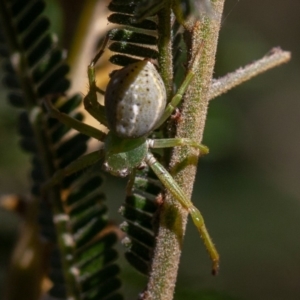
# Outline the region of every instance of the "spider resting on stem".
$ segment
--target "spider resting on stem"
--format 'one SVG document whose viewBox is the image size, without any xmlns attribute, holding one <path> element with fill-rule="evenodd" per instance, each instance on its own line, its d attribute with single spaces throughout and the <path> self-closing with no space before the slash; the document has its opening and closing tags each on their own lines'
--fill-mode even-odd
<svg viewBox="0 0 300 300">
<path fill-rule="evenodd" d="M 165 86 L 160 75 L 153 64 L 148 60 L 139 61 L 114 72 L 105 92 L 101 91 L 96 85 L 95 76 L 95 65 L 104 52 L 108 38 L 106 38 L 101 49 L 97 54 L 88 67 L 89 91 L 84 99 L 85 109 L 102 124 L 108 127 L 109 131 L 107 134 L 97 129 L 60 112 L 52 104 L 50 100 L 46 100 L 46 106 L 51 116 L 82 133 L 104 142 L 103 147 L 78 159 L 63 169 L 58 171 L 46 185 L 47 187 L 58 183 L 65 177 L 95 163 L 100 160 L 104 160 L 103 167 L 106 171 L 116 176 L 124 177 L 130 174 L 134 174 L 135 169 L 140 168 L 146 164 L 152 169 L 158 178 L 174 197 L 189 213 L 204 242 L 213 264 L 212 273 L 217 274 L 219 265 L 219 255 L 208 233 L 201 213 L 185 195 L 177 183 L 165 168 L 157 160 L 150 151 L 151 148 L 163 148 L 179 146 L 190 146 L 199 149 L 201 154 L 208 153 L 208 148 L 192 140 L 180 138 L 152 139 L 147 138 L 154 130 L 162 125 L 170 116 L 180 102 L 193 77 L 193 73 L 189 69 L 183 82 L 169 103 L 167 103 Z M 97 100 L 97 93 L 105 94 L 105 106 L 100 105 Z M 194 63 L 199 59 L 200 51 L 194 56 Z"/>
</svg>

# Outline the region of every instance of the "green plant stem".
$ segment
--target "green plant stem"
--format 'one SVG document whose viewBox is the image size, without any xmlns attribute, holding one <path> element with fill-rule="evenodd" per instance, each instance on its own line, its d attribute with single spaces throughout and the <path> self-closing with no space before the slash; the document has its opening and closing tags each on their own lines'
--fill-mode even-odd
<svg viewBox="0 0 300 300">
<path fill-rule="evenodd" d="M 158 39 L 158 47 L 160 55 L 158 59 L 160 69 L 160 73 L 164 82 L 166 89 L 168 98 L 170 98 L 172 94 L 173 86 L 173 71 L 172 52 L 171 19 L 171 13 L 172 15 L 171 6 L 171 0 L 165 0 L 165 5 L 163 9 L 159 12 L 158 17 L 158 24 L 159 28 Z"/>
<path fill-rule="evenodd" d="M 209 19 L 204 17 L 199 25 L 194 30 L 192 34 L 191 57 L 194 57 L 202 42 L 201 57 L 199 62 L 193 69 L 195 76 L 186 93 L 184 102 L 181 111 L 182 121 L 177 124 L 177 138 L 190 138 L 200 143 L 202 139 L 206 118 L 208 103 L 208 92 L 211 84 L 220 25 L 221 17 L 223 10 L 224 0 L 217 0 L 212 2 L 214 9 L 214 17 Z M 174 289 L 176 281 L 179 262 L 186 225 L 187 219 L 187 213 L 169 193 L 166 193 L 160 216 L 160 226 L 158 230 L 157 242 L 153 259 L 152 269 L 144 299 L 159 300 L 157 299 L 169 300 L 173 298 Z M 170 168 L 175 179 L 188 197 L 191 197 L 196 171 L 198 159 L 198 152 L 193 149 L 186 147 L 174 148 L 171 159 Z M 199 247 L 201 247 L 201 242 L 199 238 Z"/>
</svg>

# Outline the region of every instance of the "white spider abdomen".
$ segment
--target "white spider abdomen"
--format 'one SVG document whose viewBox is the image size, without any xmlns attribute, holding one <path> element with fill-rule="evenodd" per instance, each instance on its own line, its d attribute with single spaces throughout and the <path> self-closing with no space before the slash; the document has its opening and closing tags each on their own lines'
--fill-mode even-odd
<svg viewBox="0 0 300 300">
<path fill-rule="evenodd" d="M 105 102 L 106 114 L 109 127 L 116 135 L 125 138 L 136 138 L 144 136 L 150 133 L 154 128 L 164 111 L 166 104 L 166 92 L 164 84 L 158 72 L 155 67 L 151 62 L 144 60 L 129 65 L 115 72 L 112 77 L 107 87 L 105 95 Z"/>
</svg>

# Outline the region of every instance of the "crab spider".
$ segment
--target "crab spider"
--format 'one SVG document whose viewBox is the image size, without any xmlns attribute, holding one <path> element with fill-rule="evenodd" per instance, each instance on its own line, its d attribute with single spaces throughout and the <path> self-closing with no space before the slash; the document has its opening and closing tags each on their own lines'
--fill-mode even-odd
<svg viewBox="0 0 300 300">
<path fill-rule="evenodd" d="M 84 99 L 85 108 L 92 116 L 109 129 L 107 134 L 93 127 L 83 123 L 61 112 L 54 107 L 49 99 L 46 100 L 46 106 L 51 116 L 82 133 L 104 142 L 104 146 L 100 149 L 79 158 L 63 169 L 56 172 L 52 178 L 46 185 L 48 187 L 58 183 L 65 177 L 86 167 L 92 165 L 100 160 L 104 160 L 103 169 L 116 176 L 125 177 L 146 164 L 151 168 L 165 187 L 172 195 L 189 213 L 204 242 L 206 248 L 212 261 L 212 273 L 217 274 L 219 265 L 219 256 L 207 230 L 201 213 L 186 196 L 175 180 L 159 161 L 155 158 L 150 149 L 180 146 L 189 146 L 197 148 L 202 155 L 209 151 L 206 147 L 192 140 L 180 138 L 154 139 L 148 138 L 151 133 L 168 119 L 176 108 L 193 77 L 193 73 L 189 71 L 177 92 L 172 98 L 168 105 L 165 87 L 161 77 L 154 65 L 148 60 L 139 61 L 114 72 L 105 92 L 101 91 L 96 85 L 95 76 L 95 65 L 103 53 L 108 38 L 88 67 L 89 90 Z M 105 94 L 105 106 L 100 105 L 97 100 L 97 93 Z"/>
</svg>

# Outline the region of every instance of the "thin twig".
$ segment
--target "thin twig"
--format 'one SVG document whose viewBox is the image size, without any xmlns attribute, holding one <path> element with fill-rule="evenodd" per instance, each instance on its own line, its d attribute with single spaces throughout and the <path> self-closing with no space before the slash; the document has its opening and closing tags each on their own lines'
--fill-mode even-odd
<svg viewBox="0 0 300 300">
<path fill-rule="evenodd" d="M 280 65 L 289 61 L 291 57 L 291 53 L 283 50 L 277 47 L 272 49 L 269 53 L 262 58 L 250 64 L 245 66 L 244 68 L 240 68 L 235 71 L 224 76 L 218 79 L 214 79 L 208 96 L 209 100 L 211 100 L 224 93 L 225 93 L 234 87 L 270 69 Z"/>
</svg>

